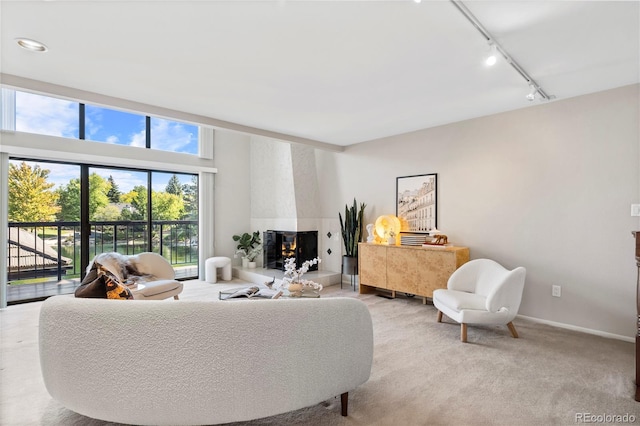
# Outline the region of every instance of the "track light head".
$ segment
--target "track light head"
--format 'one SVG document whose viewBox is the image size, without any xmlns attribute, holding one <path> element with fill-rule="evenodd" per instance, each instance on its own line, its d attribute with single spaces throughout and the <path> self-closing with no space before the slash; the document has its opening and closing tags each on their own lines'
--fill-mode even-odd
<svg viewBox="0 0 640 426">
<path fill-rule="evenodd" d="M 492 66 L 496 64 L 497 60 L 497 49 L 495 44 L 491 42 L 490 47 L 490 51 L 489 55 L 485 58 L 485 65 L 488 66 Z"/>
<path fill-rule="evenodd" d="M 530 92 L 526 95 L 526 99 L 529 101 L 534 101 L 537 93 L 538 93 L 538 89 L 532 84 L 529 84 L 530 90 Z"/>
</svg>

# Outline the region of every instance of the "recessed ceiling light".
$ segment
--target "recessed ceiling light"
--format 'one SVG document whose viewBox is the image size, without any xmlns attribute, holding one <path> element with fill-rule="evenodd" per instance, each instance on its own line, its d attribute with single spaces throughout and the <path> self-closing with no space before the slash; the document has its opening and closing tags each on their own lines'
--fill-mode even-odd
<svg viewBox="0 0 640 426">
<path fill-rule="evenodd" d="M 15 39 L 19 46 L 27 50 L 37 52 L 44 52 L 48 50 L 47 46 L 40 42 L 31 39 L 25 38 L 17 38 Z"/>
</svg>

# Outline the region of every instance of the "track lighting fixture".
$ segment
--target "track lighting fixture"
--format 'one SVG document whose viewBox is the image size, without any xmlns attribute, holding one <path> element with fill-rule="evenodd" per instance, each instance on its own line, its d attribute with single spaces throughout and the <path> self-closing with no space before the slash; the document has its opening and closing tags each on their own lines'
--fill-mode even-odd
<svg viewBox="0 0 640 426">
<path fill-rule="evenodd" d="M 530 90 L 530 92 L 526 95 L 526 99 L 529 101 L 531 101 L 535 100 L 536 94 L 537 92 L 538 94 L 538 89 L 533 84 L 529 84 Z"/>
<path fill-rule="evenodd" d="M 504 58 L 505 62 L 509 65 L 524 79 L 532 86 L 532 90 L 526 97 L 529 101 L 533 101 L 538 96 L 543 100 L 555 99 L 555 96 L 547 94 L 542 87 L 535 82 L 532 78 L 509 54 L 500 44 L 496 42 L 494 38 L 484 27 L 479 21 L 460 0 L 448 0 L 473 26 L 491 46 L 491 54 L 484 59 L 486 66 L 493 66 L 496 62 L 498 53 Z"/>
<path fill-rule="evenodd" d="M 492 66 L 496 64 L 497 60 L 497 51 L 496 44 L 494 43 L 490 43 L 490 50 L 489 54 L 485 59 L 485 65 L 490 66 Z"/>
</svg>

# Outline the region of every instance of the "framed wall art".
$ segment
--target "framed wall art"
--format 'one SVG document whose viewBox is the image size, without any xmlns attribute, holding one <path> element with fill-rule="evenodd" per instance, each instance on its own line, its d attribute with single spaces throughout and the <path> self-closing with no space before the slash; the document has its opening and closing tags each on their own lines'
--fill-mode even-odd
<svg viewBox="0 0 640 426">
<path fill-rule="evenodd" d="M 396 216 L 400 219 L 402 232 L 423 233 L 427 233 L 437 227 L 437 174 L 429 174 L 397 177 L 396 186 Z"/>
</svg>

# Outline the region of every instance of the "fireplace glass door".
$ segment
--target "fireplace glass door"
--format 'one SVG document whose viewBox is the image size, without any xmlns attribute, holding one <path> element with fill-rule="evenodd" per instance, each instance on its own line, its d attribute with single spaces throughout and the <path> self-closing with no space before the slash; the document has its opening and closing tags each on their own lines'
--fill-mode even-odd
<svg viewBox="0 0 640 426">
<path fill-rule="evenodd" d="M 296 267 L 299 268 L 305 261 L 313 259 L 318 256 L 318 231 L 312 231 L 297 232 L 293 231 L 281 231 L 269 230 L 264 232 L 263 239 L 263 259 L 265 268 L 283 270 L 286 259 L 292 257 L 296 258 Z M 309 270 L 317 270 L 317 265 L 312 265 Z"/>
</svg>

